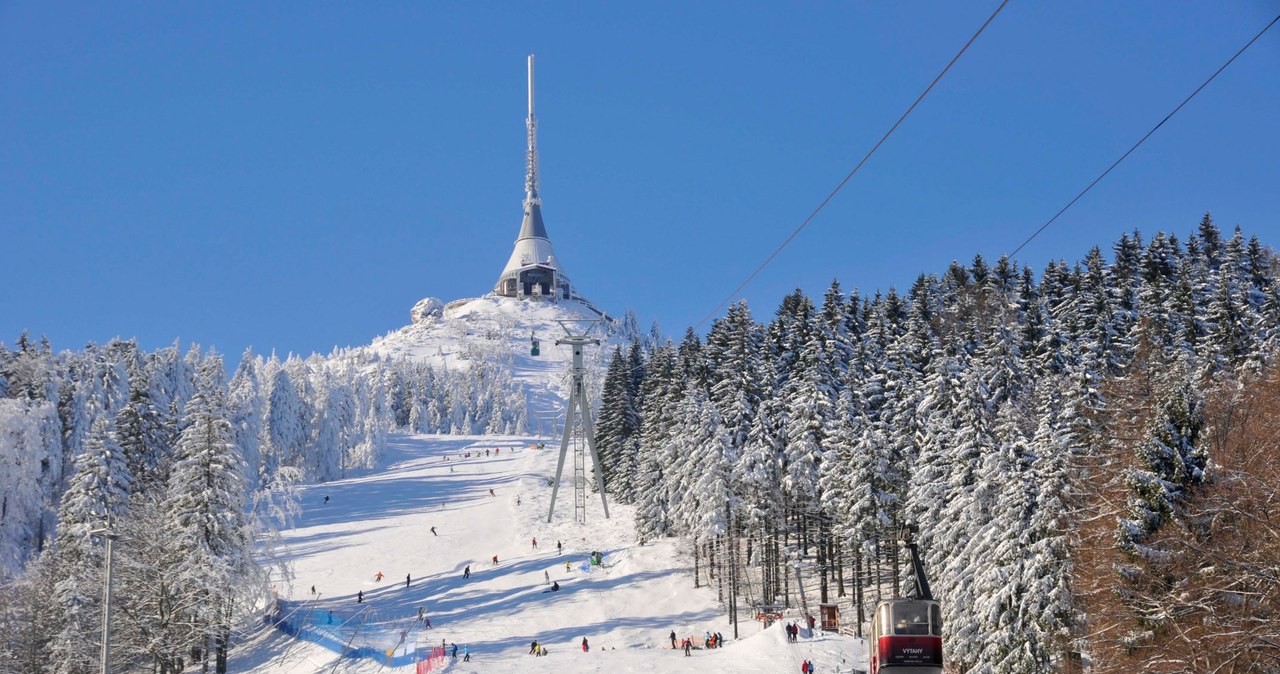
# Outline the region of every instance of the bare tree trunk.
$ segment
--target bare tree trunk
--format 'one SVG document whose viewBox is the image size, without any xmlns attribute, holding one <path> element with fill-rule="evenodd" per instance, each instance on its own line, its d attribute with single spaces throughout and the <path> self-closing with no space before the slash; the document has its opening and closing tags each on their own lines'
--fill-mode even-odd
<svg viewBox="0 0 1280 674">
<path fill-rule="evenodd" d="M 719 556 L 716 553 L 717 544 L 722 547 L 725 543 L 725 537 L 722 535 L 717 537 L 714 541 L 707 543 L 711 554 L 711 568 L 716 569 L 718 564 L 722 563 L 723 555 L 723 550 Z M 717 573 L 713 571 L 712 578 L 716 580 L 717 588 L 717 599 L 721 604 L 725 604 L 723 573 Z"/>
<path fill-rule="evenodd" d="M 699 545 L 695 540 L 692 545 L 693 551 L 694 571 L 693 575 L 695 583 L 695 588 L 700 588 L 699 555 Z"/>
<path fill-rule="evenodd" d="M 863 568 L 863 560 L 861 549 L 858 548 L 853 551 L 854 576 L 853 580 L 854 588 L 854 604 L 856 608 L 856 636 L 863 637 L 862 628 L 865 620 L 864 607 Z"/>
<path fill-rule="evenodd" d="M 837 538 L 834 544 L 835 548 L 838 589 L 838 597 L 842 597 L 847 596 L 846 581 L 844 571 L 844 562 L 843 547 Z"/>
</svg>

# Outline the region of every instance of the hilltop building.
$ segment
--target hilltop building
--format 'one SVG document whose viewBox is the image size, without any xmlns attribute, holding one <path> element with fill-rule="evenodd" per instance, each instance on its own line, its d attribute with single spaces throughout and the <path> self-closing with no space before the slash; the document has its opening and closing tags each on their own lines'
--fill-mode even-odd
<svg viewBox="0 0 1280 674">
<path fill-rule="evenodd" d="M 495 295 L 524 299 L 572 299 L 586 302 L 577 292 L 552 248 L 542 217 L 538 175 L 538 158 L 536 142 L 536 121 L 534 109 L 533 55 L 528 56 L 528 87 L 527 146 L 524 210 L 521 228 L 512 253 L 493 289 Z"/>
</svg>

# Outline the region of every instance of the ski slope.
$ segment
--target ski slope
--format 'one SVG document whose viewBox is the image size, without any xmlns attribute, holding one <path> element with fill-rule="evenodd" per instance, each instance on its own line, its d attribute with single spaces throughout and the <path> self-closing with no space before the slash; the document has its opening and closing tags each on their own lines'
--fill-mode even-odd
<svg viewBox="0 0 1280 674">
<path fill-rule="evenodd" d="M 610 519 L 605 520 L 598 495 L 589 495 L 585 524 L 574 522 L 573 491 L 561 491 L 552 523 L 546 521 L 559 446 L 533 449 L 536 438 L 430 436 L 399 436 L 380 470 L 304 490 L 304 512 L 284 540 L 295 576 L 274 585 L 290 622 L 308 624 L 307 638 L 295 638 L 271 626 L 255 625 L 231 654 L 230 671 L 261 673 L 414 671 L 410 655 L 417 644 L 457 643 L 460 655 L 443 669 L 452 672 L 798 672 L 803 658 L 816 662 L 819 672 L 850 672 L 864 667 L 865 651 L 859 640 L 821 633 L 788 645 L 778 624 L 766 631 L 742 609 L 738 641 L 711 588 L 694 589 L 689 560 L 673 539 L 637 545 L 632 532 L 632 508 L 610 503 Z M 724 649 L 696 649 L 690 658 L 671 648 L 668 636 L 673 629 L 681 638 L 719 631 L 731 641 Z M 592 550 L 604 553 L 604 568 L 583 567 Z M 533 639 L 547 646 L 547 658 L 527 654 Z M 415 620 L 420 606 L 433 625 L 428 630 Z M 341 657 L 347 647 L 380 657 Z M 548 592 L 547 577 L 561 584 L 560 592 Z M 463 645 L 471 648 L 471 662 L 461 662 Z M 581 652 L 582 637 L 589 638 L 590 652 Z M 389 667 L 386 650 L 395 648 Z M 461 577 L 469 564 L 472 577 Z"/>
</svg>

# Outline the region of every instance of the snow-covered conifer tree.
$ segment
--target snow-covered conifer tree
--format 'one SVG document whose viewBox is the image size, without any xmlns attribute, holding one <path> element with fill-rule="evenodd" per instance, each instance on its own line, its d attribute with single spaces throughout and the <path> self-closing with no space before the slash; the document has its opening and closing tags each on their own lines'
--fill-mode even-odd
<svg viewBox="0 0 1280 674">
<path fill-rule="evenodd" d="M 189 628 L 185 645 L 200 646 L 224 659 L 233 618 L 263 592 L 263 577 L 253 558 L 254 538 L 246 513 L 248 496 L 242 463 L 227 410 L 225 377 L 220 357 L 210 355 L 201 363 L 195 395 L 187 405 L 183 431 L 176 446 L 175 459 L 164 507 L 168 519 L 167 528 L 177 564 L 166 571 L 167 581 L 173 583 Z"/>
<path fill-rule="evenodd" d="M 97 417 L 85 442 L 84 452 L 75 460 L 75 472 L 62 499 L 59 515 L 59 527 L 55 547 L 56 582 L 54 588 L 56 607 L 62 619 L 59 634 L 54 641 L 51 655 L 54 671 L 60 674 L 88 672 L 97 646 L 96 628 L 100 626 L 104 538 L 101 532 L 123 517 L 127 509 L 129 492 L 132 481 L 124 454 L 117 441 L 114 425 L 106 415 Z"/>
</svg>

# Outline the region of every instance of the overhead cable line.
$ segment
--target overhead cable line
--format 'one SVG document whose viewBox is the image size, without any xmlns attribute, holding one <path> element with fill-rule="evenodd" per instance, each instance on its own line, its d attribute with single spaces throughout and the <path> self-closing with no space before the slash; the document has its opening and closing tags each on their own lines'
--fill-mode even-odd
<svg viewBox="0 0 1280 674">
<path fill-rule="evenodd" d="M 852 178 L 930 92 L 996 17 L 1007 4 L 1009 0 L 1003 0 L 990 16 L 908 108 L 866 154 L 862 159 L 790 235 L 736 288 L 707 315 L 694 326 L 695 330 L 703 325 L 743 290 L 823 209 Z"/>
<path fill-rule="evenodd" d="M 1256 41 L 1280 20 L 1280 15 L 1277 16 L 1233 55 L 1207 79 L 1201 84 L 1176 107 L 1087 186 L 1010 253 L 1007 257 L 1012 258 L 1027 245 L 1061 216 L 1168 121 L 1209 84 Z"/>
</svg>

